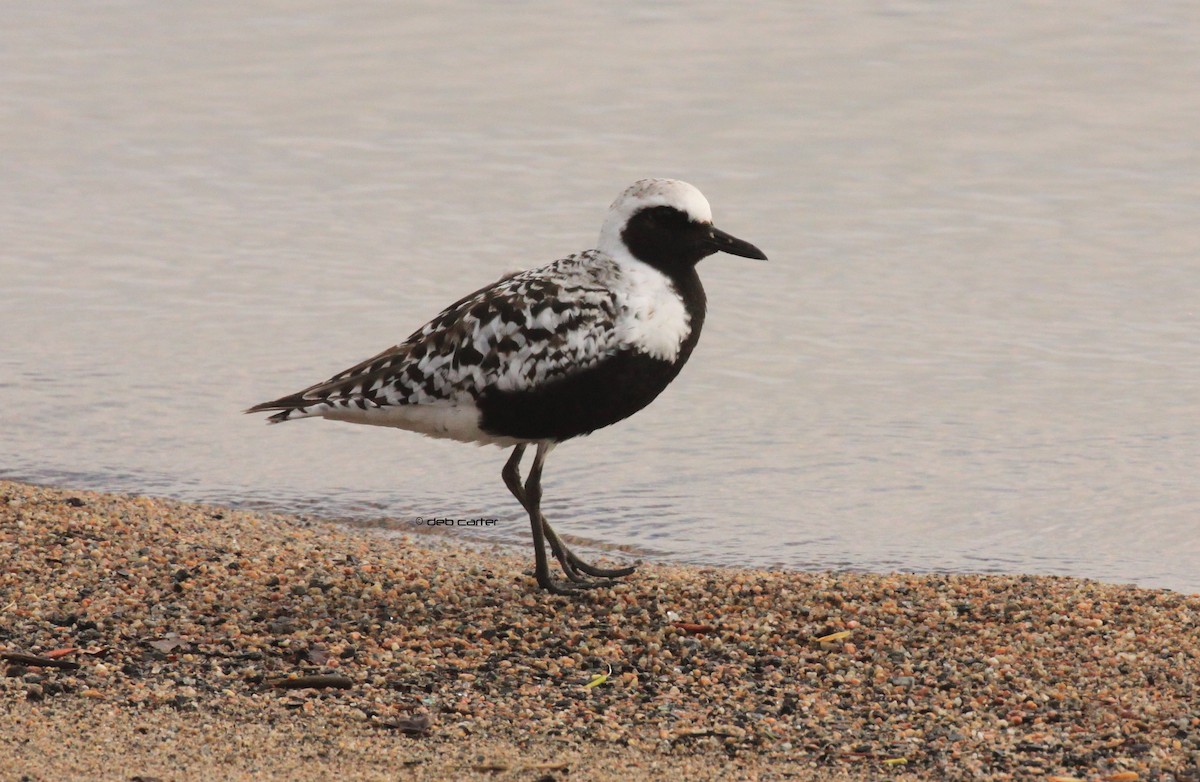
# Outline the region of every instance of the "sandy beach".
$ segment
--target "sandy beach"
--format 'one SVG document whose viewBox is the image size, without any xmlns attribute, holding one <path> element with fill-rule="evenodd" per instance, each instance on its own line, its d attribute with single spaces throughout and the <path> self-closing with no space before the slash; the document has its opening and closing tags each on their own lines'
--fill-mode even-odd
<svg viewBox="0 0 1200 782">
<path fill-rule="evenodd" d="M 1200 597 L 1068 578 L 776 572 L 647 565 L 621 585 L 566 599 L 537 592 L 526 552 L 482 553 L 444 536 L 367 534 L 328 522 L 175 502 L 0 482 L 0 778 L 5 780 L 396 779 L 434 780 L 775 779 L 976 779 L 1200 780 Z"/>
</svg>

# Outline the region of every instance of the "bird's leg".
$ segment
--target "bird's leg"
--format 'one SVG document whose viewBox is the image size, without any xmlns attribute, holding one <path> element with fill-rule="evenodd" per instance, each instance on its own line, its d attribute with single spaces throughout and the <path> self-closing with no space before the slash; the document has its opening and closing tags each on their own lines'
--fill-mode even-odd
<svg viewBox="0 0 1200 782">
<path fill-rule="evenodd" d="M 514 448 L 502 471 L 502 477 L 507 487 L 516 499 L 521 503 L 522 507 L 528 510 L 520 474 L 520 462 L 526 449 L 526 444 L 518 444 Z"/>
<path fill-rule="evenodd" d="M 542 491 L 540 483 L 545 457 L 553 447 L 554 443 L 539 443 L 533 464 L 524 488 L 536 547 L 537 565 L 535 572 L 539 583 L 542 587 L 553 593 L 561 594 L 573 592 L 580 588 L 593 588 L 613 585 L 612 581 L 589 581 L 577 580 L 574 587 L 565 587 L 557 585 L 550 579 L 545 553 L 542 544 L 549 526 L 540 510 Z M 567 550 L 550 529 L 549 533 L 559 544 L 554 546 L 556 555 L 568 576 L 574 580 L 579 575 L 573 572 L 574 568 L 569 566 L 564 554 Z"/>
<path fill-rule="evenodd" d="M 590 582 L 581 572 L 601 578 L 612 578 L 628 575 L 635 571 L 634 567 L 621 568 L 609 570 L 595 567 L 580 559 L 556 534 L 540 510 L 541 491 L 540 478 L 545 458 L 553 446 L 540 444 L 527 482 L 522 486 L 520 471 L 520 463 L 526 448 L 525 444 L 519 444 L 514 449 L 502 471 L 502 477 L 507 487 L 513 495 L 529 513 L 535 546 L 535 570 L 540 585 L 552 593 L 561 594 L 573 592 L 575 589 L 561 587 L 551 581 L 547 561 L 545 565 L 545 581 L 542 576 L 541 570 L 545 557 L 543 540 L 550 545 L 551 550 L 567 578 L 583 589 L 611 585 L 608 581 Z"/>
<path fill-rule="evenodd" d="M 540 480 L 545 457 L 552 445 L 539 443 L 528 478 L 524 486 L 525 506 L 530 516 L 532 533 L 535 550 L 535 577 L 542 588 L 554 594 L 570 594 L 576 590 L 556 584 L 550 576 L 544 545 L 543 519 L 540 510 L 540 503 L 542 496 Z"/>
<path fill-rule="evenodd" d="M 531 524 L 535 514 L 540 518 L 543 531 L 554 555 L 568 578 L 575 582 L 584 582 L 588 580 L 576 570 L 568 558 L 575 556 L 560 541 L 538 510 L 530 508 L 520 474 L 520 462 L 526 449 L 526 444 L 518 444 L 514 449 L 502 472 L 502 476 L 509 490 L 531 516 Z"/>
<path fill-rule="evenodd" d="M 590 564 L 578 557 L 557 535 L 543 514 L 541 518 L 543 533 L 562 569 L 569 579 L 580 584 L 587 581 L 579 572 L 592 576 L 602 578 L 617 578 L 627 576 L 635 572 L 636 567 L 630 566 L 622 568 L 608 569 L 600 568 Z M 531 512 L 528 506 L 520 483 L 519 464 L 525 445 L 517 445 L 502 474 L 508 487 L 526 510 Z"/>
</svg>

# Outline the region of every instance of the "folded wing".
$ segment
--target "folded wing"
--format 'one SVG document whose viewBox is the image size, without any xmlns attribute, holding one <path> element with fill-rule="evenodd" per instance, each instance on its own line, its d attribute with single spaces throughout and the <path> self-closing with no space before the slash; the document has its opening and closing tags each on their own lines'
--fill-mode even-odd
<svg viewBox="0 0 1200 782">
<path fill-rule="evenodd" d="M 370 417 L 370 411 L 409 405 L 470 404 L 491 391 L 517 391 L 533 389 L 595 365 L 618 350 L 617 306 L 608 277 L 621 272 L 603 256 L 593 252 L 572 256 L 545 267 L 511 275 L 456 302 L 401 343 L 300 392 L 256 405 L 245 412 L 278 411 L 268 419 L 273 423 L 310 416 L 343 416 L 348 413 Z"/>
</svg>

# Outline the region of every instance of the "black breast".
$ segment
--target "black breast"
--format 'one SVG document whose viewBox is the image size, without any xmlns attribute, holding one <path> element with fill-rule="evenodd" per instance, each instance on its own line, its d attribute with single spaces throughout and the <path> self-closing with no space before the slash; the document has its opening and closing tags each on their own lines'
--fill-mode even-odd
<svg viewBox="0 0 1200 782">
<path fill-rule="evenodd" d="M 482 428 L 491 434 L 522 439 L 560 441 L 588 433 L 627 418 L 653 401 L 679 372 L 683 362 L 672 363 L 633 352 L 623 352 L 589 369 L 529 391 L 511 392 L 490 391 L 478 399 Z"/>
</svg>

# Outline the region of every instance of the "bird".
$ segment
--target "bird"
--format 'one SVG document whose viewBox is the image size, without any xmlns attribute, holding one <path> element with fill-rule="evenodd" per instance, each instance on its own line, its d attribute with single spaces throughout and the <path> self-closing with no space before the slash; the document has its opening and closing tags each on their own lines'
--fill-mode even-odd
<svg viewBox="0 0 1200 782">
<path fill-rule="evenodd" d="M 719 252 L 766 261 L 758 247 L 714 227 L 709 202 L 695 186 L 675 179 L 641 179 L 625 189 L 609 207 L 595 248 L 564 257 L 547 265 L 507 275 L 451 304 L 401 343 L 301 391 L 250 407 L 245 413 L 271 412 L 269 424 L 316 417 L 351 423 L 395 427 L 433 437 L 513 449 L 500 474 L 506 486 L 529 516 L 535 553 L 534 575 L 540 588 L 560 596 L 611 584 L 635 572 L 635 566 L 605 569 L 581 560 L 557 535 L 541 510 L 543 469 L 548 455 L 558 444 L 624 420 L 650 404 L 674 380 L 695 349 L 706 315 L 706 296 L 696 269 L 700 260 Z M 521 481 L 521 462 L 528 446 L 537 448 L 526 479 Z M 546 544 L 567 580 L 552 578 Z"/>
</svg>

